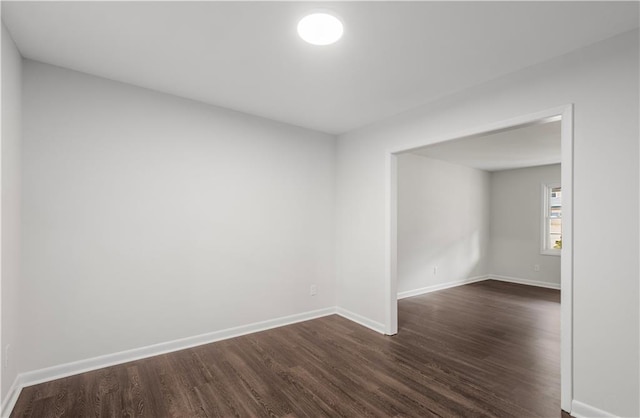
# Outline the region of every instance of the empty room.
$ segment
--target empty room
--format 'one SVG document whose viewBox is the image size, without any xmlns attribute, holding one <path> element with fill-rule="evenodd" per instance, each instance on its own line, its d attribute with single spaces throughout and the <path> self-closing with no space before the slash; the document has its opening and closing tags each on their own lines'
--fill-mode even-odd
<svg viewBox="0 0 640 418">
<path fill-rule="evenodd" d="M 361 2 L 1 1 L 1 86 L 0 417 L 416 416 L 640 417 L 640 42 L 638 2 Z"/>
</svg>

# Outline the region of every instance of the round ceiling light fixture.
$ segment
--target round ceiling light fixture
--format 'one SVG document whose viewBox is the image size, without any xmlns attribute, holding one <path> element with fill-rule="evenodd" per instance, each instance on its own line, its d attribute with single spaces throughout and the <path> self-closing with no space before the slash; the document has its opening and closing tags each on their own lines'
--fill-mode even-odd
<svg viewBox="0 0 640 418">
<path fill-rule="evenodd" d="M 301 19 L 298 24 L 297 29 L 299 36 L 308 43 L 315 45 L 327 45 L 332 44 L 339 40 L 343 34 L 343 23 L 335 16 L 325 12 L 316 12 L 308 15 Z"/>
</svg>

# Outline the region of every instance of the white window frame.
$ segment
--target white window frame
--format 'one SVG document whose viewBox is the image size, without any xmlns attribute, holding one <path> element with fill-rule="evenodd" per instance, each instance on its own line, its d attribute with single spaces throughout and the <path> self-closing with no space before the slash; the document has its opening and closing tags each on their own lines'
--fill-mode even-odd
<svg viewBox="0 0 640 418">
<path fill-rule="evenodd" d="M 552 188 L 562 187 L 561 183 L 542 183 L 542 208 L 541 215 L 542 213 L 541 222 L 541 249 L 540 253 L 543 255 L 561 256 L 562 249 L 548 248 L 547 246 L 549 230 L 549 199 Z"/>
</svg>

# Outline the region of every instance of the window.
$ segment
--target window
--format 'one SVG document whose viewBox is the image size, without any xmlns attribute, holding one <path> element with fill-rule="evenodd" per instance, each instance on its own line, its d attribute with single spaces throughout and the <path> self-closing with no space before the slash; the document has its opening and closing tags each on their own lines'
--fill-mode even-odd
<svg viewBox="0 0 640 418">
<path fill-rule="evenodd" d="M 562 197 L 561 186 L 558 184 L 545 184 L 543 187 L 543 217 L 541 254 L 552 255 L 560 255 L 562 247 Z"/>
</svg>

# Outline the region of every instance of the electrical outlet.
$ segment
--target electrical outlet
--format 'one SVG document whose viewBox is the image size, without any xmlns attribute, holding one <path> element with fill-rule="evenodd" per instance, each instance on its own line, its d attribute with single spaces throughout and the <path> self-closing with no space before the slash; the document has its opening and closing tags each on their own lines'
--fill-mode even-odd
<svg viewBox="0 0 640 418">
<path fill-rule="evenodd" d="M 317 285 L 313 284 L 310 287 L 309 295 L 314 296 L 317 294 Z"/>
<path fill-rule="evenodd" d="M 438 268 L 439 267 L 435 266 L 433 268 L 433 274 L 434 276 L 437 275 Z"/>
<path fill-rule="evenodd" d="M 540 270 L 540 266 L 539 264 L 535 264 L 533 267 L 533 269 L 535 272 L 539 272 Z"/>
</svg>

